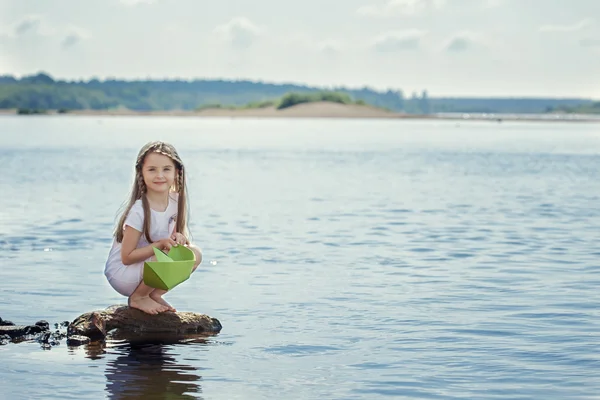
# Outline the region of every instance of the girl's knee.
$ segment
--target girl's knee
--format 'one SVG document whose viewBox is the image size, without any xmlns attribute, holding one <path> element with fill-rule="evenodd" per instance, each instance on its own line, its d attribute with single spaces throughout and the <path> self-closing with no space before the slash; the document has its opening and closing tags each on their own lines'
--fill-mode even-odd
<svg viewBox="0 0 600 400">
<path fill-rule="evenodd" d="M 194 245 L 189 245 L 188 247 L 194 252 L 195 256 L 195 263 L 194 268 L 201 264 L 202 260 L 202 250 Z"/>
</svg>

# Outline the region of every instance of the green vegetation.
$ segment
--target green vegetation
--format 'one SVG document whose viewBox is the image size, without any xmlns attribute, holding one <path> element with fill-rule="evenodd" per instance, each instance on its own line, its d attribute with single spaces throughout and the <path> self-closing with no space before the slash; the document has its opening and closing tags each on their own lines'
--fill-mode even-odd
<svg viewBox="0 0 600 400">
<path fill-rule="evenodd" d="M 273 100 L 266 100 L 264 101 L 259 101 L 251 102 L 242 107 L 242 109 L 255 109 L 266 108 L 274 106 L 278 103 L 277 102 Z"/>
<path fill-rule="evenodd" d="M 22 115 L 45 114 L 47 114 L 47 110 L 41 109 L 32 109 L 24 108 L 20 108 L 18 109 L 17 110 L 17 114 Z"/>
<path fill-rule="evenodd" d="M 200 106 L 195 109 L 196 111 L 200 111 L 208 109 L 220 109 L 233 110 L 256 109 L 265 108 L 270 107 L 276 105 L 277 102 L 272 100 L 266 100 L 264 101 L 256 101 L 248 103 L 244 105 L 238 105 L 215 103 L 210 103 L 204 104 Z"/>
<path fill-rule="evenodd" d="M 229 105 L 225 105 L 218 103 L 211 103 L 200 106 L 196 110 L 200 111 L 206 109 L 224 109 L 233 110 L 254 109 L 272 107 L 280 110 L 300 104 L 305 103 L 318 102 L 322 101 L 327 102 L 333 102 L 343 104 L 367 105 L 364 100 L 354 100 L 348 93 L 338 92 L 321 91 L 312 93 L 300 92 L 293 92 L 287 93 L 279 99 L 273 100 L 268 100 L 257 102 L 251 102 L 241 106 Z"/>
<path fill-rule="evenodd" d="M 444 112 L 465 113 L 528 113 L 565 112 L 598 113 L 598 104 L 588 99 L 508 98 L 430 98 L 424 90 L 420 95 L 413 93 L 411 97 L 405 98 L 402 90 L 379 91 L 371 88 L 350 89 L 341 87 L 319 88 L 293 84 L 274 84 L 246 81 L 204 80 L 144 80 L 130 81 L 111 79 L 104 80 L 72 81 L 56 80 L 44 72 L 18 79 L 12 76 L 0 76 L 0 109 L 35 110 L 42 112 L 46 110 L 101 110 L 128 109 L 136 111 L 150 111 L 193 110 L 214 107 L 239 109 L 269 107 L 283 108 L 304 102 L 321 101 L 332 101 L 344 104 L 360 104 L 413 114 L 424 114 Z M 410 77 L 402 77 L 403 81 L 410 82 Z"/>
<path fill-rule="evenodd" d="M 305 103 L 324 101 L 327 102 L 333 102 L 343 104 L 357 104 L 347 93 L 334 92 L 320 91 L 322 92 L 310 93 L 289 93 L 282 97 L 276 109 L 283 109 L 300 104 Z"/>
<path fill-rule="evenodd" d="M 213 80 L 127 81 L 110 79 L 103 81 L 92 79 L 88 81 L 65 81 L 55 80 L 44 72 L 19 79 L 11 76 L 0 76 L 0 109 L 15 109 L 22 108 L 44 110 L 101 110 L 128 109 L 138 111 L 171 110 L 193 110 L 210 106 L 225 108 L 258 108 L 274 106 L 281 97 L 289 93 L 306 94 L 318 93 L 324 90 L 307 86 L 288 84 L 270 84 L 258 82 Z M 364 103 L 401 111 L 405 105 L 402 91 L 391 91 L 381 92 L 366 88 L 360 89 L 337 88 L 327 92 L 339 92 Z"/>
<path fill-rule="evenodd" d="M 200 111 L 208 109 L 221 109 L 234 110 L 240 108 L 235 106 L 229 105 L 223 105 L 219 103 L 209 103 L 207 104 L 202 105 L 194 110 L 199 111 Z"/>
</svg>

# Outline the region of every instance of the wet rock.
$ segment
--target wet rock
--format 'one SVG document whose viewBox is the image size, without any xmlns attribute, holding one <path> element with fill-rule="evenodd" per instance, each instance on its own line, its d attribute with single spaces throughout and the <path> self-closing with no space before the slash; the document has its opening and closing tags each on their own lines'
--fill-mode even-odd
<svg viewBox="0 0 600 400">
<path fill-rule="evenodd" d="M 176 334 L 215 334 L 221 332 L 222 326 L 218 319 L 203 314 L 188 312 L 166 312 L 155 315 L 151 315 L 124 305 L 113 305 L 104 310 L 93 311 L 81 315 L 70 324 L 67 330 L 68 337 L 76 335 L 86 336 L 93 340 L 106 338 L 108 332 L 113 330 L 129 332 L 137 334 L 151 334 L 155 337 L 159 334 L 171 335 Z"/>
<path fill-rule="evenodd" d="M 10 342 L 19 342 L 27 340 L 37 340 L 48 345 L 52 345 L 59 342 L 55 340 L 50 340 L 49 323 L 43 320 L 38 322 L 34 325 L 15 325 L 9 321 L 2 321 L 0 328 L 0 344 L 7 344 Z"/>
<path fill-rule="evenodd" d="M 14 339 L 19 337 L 38 334 L 46 330 L 40 326 L 34 325 L 28 325 L 30 326 L 22 325 L 10 325 L 8 326 L 0 326 L 0 335 L 7 335 Z"/>
<path fill-rule="evenodd" d="M 5 334 L 1 335 L 0 336 L 0 345 L 4 345 L 8 344 L 11 340 L 11 337 L 9 335 Z"/>
<path fill-rule="evenodd" d="M 47 321 L 43 320 L 42 320 L 35 323 L 35 326 L 39 326 L 40 327 L 44 330 L 49 330 L 49 324 Z"/>
<path fill-rule="evenodd" d="M 68 346 L 78 346 L 88 344 L 96 340 L 102 341 L 106 338 L 109 332 L 131 334 L 141 338 L 149 334 L 152 338 L 169 337 L 176 335 L 187 335 L 192 334 L 211 335 L 219 333 L 222 328 L 221 323 L 216 319 L 203 314 L 188 312 L 167 312 L 156 315 L 149 315 L 139 310 L 130 308 L 125 305 L 115 305 L 105 309 L 84 313 L 71 322 L 67 321 L 54 324 L 55 330 L 51 331 L 49 322 L 45 320 L 38 321 L 33 325 L 15 325 L 9 321 L 0 320 L 0 345 L 27 340 L 34 340 L 39 343 L 42 349 L 50 349 L 55 346 L 60 345 L 60 341 L 66 338 Z"/>
<path fill-rule="evenodd" d="M 59 328 L 63 327 L 65 328 L 69 326 L 70 322 L 68 321 L 64 321 L 60 323 L 55 323 L 54 325 L 55 329 L 59 329 Z"/>
<path fill-rule="evenodd" d="M 73 335 L 67 338 L 67 345 L 70 346 L 79 346 L 83 345 L 88 344 L 92 341 L 91 340 L 90 338 L 86 336 L 77 335 Z"/>
</svg>

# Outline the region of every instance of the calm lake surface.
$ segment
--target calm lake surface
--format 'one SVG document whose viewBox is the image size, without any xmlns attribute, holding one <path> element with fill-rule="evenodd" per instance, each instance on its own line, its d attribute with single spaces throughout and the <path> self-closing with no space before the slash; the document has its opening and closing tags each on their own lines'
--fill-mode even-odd
<svg viewBox="0 0 600 400">
<path fill-rule="evenodd" d="M 83 399 L 179 398 L 230 399 L 466 399 L 598 399 L 600 387 L 600 123 L 558 123 L 359 120 L 276 120 L 176 117 L 1 116 L 0 121 L 0 241 L 3 251 L 0 266 L 0 317 L 18 324 L 70 321 L 82 313 L 127 301 L 108 286 L 102 274 L 118 209 L 127 198 L 137 151 L 146 141 L 160 139 L 174 143 L 188 169 L 193 241 L 203 248 L 205 260 L 196 274 L 166 297 L 181 311 L 204 312 L 220 320 L 224 328 L 218 336 L 179 342 L 108 342 L 103 346 L 67 347 L 66 342 L 44 351 L 36 341 L 0 346 L 0 399 L 58 398 Z"/>
</svg>

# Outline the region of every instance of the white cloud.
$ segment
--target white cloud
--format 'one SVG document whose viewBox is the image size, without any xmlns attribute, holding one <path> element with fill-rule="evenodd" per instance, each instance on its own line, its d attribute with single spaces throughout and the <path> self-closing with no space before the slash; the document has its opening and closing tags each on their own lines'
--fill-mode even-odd
<svg viewBox="0 0 600 400">
<path fill-rule="evenodd" d="M 24 18 L 24 19 L 17 23 L 14 29 L 14 33 L 16 36 L 20 36 L 30 31 L 37 31 L 41 24 L 41 17 L 35 16 L 29 16 Z"/>
<path fill-rule="evenodd" d="M 446 41 L 444 45 L 444 49 L 449 52 L 457 52 L 455 53 L 463 52 L 479 48 L 486 47 L 487 43 L 480 33 L 466 31 L 458 33 Z"/>
<path fill-rule="evenodd" d="M 76 33 L 73 33 L 66 35 L 62 42 L 62 46 L 65 48 L 68 48 L 73 46 L 78 43 L 81 39 Z"/>
<path fill-rule="evenodd" d="M 244 49 L 250 47 L 254 42 L 265 30 L 252 22 L 252 21 L 245 17 L 236 17 L 224 24 L 217 26 L 214 31 L 228 42 L 235 48 Z"/>
<path fill-rule="evenodd" d="M 73 26 L 69 28 L 67 33 L 62 40 L 61 44 L 63 48 L 68 48 L 72 47 L 76 45 L 82 41 L 90 37 L 89 33 L 86 30 Z"/>
<path fill-rule="evenodd" d="M 540 32 L 572 32 L 581 30 L 584 28 L 593 24 L 593 19 L 587 18 L 576 23 L 569 25 L 553 25 L 553 24 L 541 26 L 539 29 Z"/>
<path fill-rule="evenodd" d="M 388 0 L 387 3 L 379 5 L 366 5 L 359 8 L 356 12 L 358 15 L 375 17 L 389 17 L 397 15 L 404 15 L 408 16 L 417 15 L 429 11 L 438 10 L 444 7 L 446 3 L 446 0 Z"/>
<path fill-rule="evenodd" d="M 42 16 L 38 15 L 28 15 L 8 26 L 8 28 L 1 32 L 2 36 L 13 38 L 21 37 L 32 34 L 42 36 L 49 36 L 55 33 L 55 30 L 46 23 Z"/>
<path fill-rule="evenodd" d="M 425 35 L 426 31 L 416 30 L 396 31 L 388 32 L 376 38 L 373 42 L 371 46 L 376 52 L 392 52 L 408 50 L 416 50 L 420 48 L 421 44 L 421 38 Z"/>
<path fill-rule="evenodd" d="M 0 31 L 0 36 L 13 41 L 18 44 L 20 41 L 28 36 L 33 36 L 39 38 L 44 37 L 50 39 L 51 41 L 60 40 L 60 45 L 64 48 L 68 48 L 73 46 L 85 39 L 89 38 L 90 34 L 85 30 L 76 26 L 67 26 L 63 29 L 58 29 L 48 24 L 46 20 L 41 15 L 28 15 L 8 26 L 9 27 L 3 32 Z"/>
<path fill-rule="evenodd" d="M 47 1 L 0 0 L 0 66 L 2 72 L 18 75 L 44 70 L 57 77 L 73 79 L 93 76 L 131 79 L 150 77 L 249 79 L 279 82 L 292 81 L 327 86 L 340 85 L 402 88 L 407 93 L 424 88 L 437 95 L 535 95 L 600 97 L 600 86 L 589 83 L 600 82 L 600 70 L 597 66 L 600 52 L 600 20 L 597 0 L 550 1 L 534 0 L 378 0 L 278 2 L 269 0 L 226 2 L 212 2 L 193 0 L 120 0 L 86 1 L 93 12 L 82 12 L 82 0 L 60 0 L 61 7 L 51 7 Z M 71 23 L 88 30 L 92 36 L 87 40 L 80 30 L 68 28 Z M 414 28 L 428 32 L 424 34 L 405 30 Z M 464 30 L 472 30 L 480 35 L 460 33 Z"/>
<path fill-rule="evenodd" d="M 449 41 L 446 47 L 447 51 L 458 52 L 468 50 L 471 45 L 471 41 L 467 38 L 463 37 L 455 37 Z"/>
</svg>

